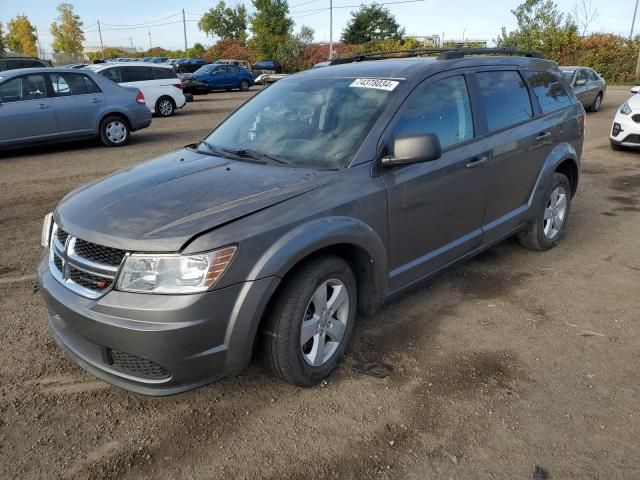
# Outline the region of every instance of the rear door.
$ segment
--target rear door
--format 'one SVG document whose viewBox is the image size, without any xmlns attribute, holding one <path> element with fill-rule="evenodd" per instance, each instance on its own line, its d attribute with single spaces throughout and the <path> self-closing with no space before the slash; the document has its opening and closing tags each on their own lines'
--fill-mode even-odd
<svg viewBox="0 0 640 480">
<path fill-rule="evenodd" d="M 382 178 L 387 188 L 389 240 L 390 290 L 395 291 L 439 269 L 480 245 L 482 237 L 481 229 L 487 193 L 488 169 L 488 153 L 484 144 L 475 140 L 476 128 L 466 75 L 447 74 L 426 80 L 409 95 L 382 138 L 386 145 L 399 135 L 432 133 L 438 135 L 443 151 L 442 157 L 433 161 L 383 169 Z"/>
<path fill-rule="evenodd" d="M 542 113 L 537 103 L 532 101 L 527 83 L 518 69 L 509 67 L 478 70 L 475 75 L 479 97 L 479 109 L 483 114 L 483 128 L 488 148 L 491 152 L 490 165 L 489 191 L 483 225 L 485 243 L 489 243 L 509 233 L 521 223 L 528 210 L 528 205 L 539 172 L 553 145 L 552 125 Z"/>
<path fill-rule="evenodd" d="M 122 73 L 122 85 L 134 87 L 140 89 L 144 96 L 147 107 L 153 111 L 157 100 L 162 93 L 162 89 L 158 87 L 158 81 L 156 81 L 151 66 L 136 66 L 132 65 L 121 67 Z"/>
<path fill-rule="evenodd" d="M 586 69 L 579 69 L 576 73 L 574 81 L 574 91 L 577 98 L 578 98 L 585 108 L 588 108 L 593 102 L 595 98 L 595 94 L 592 94 L 592 85 L 590 85 L 589 77 L 588 73 Z"/>
<path fill-rule="evenodd" d="M 47 97 L 47 91 L 45 75 L 41 73 L 34 73 L 8 79 L 0 83 L 0 144 L 9 144 L 15 141 L 44 138 L 58 134 L 58 129 L 54 111 L 52 99 Z"/>
<path fill-rule="evenodd" d="M 63 134 L 96 132 L 97 124 L 104 103 L 104 95 L 92 79 L 86 75 L 78 73 L 66 73 L 48 73 L 53 93 L 53 102 L 59 129 Z"/>
</svg>

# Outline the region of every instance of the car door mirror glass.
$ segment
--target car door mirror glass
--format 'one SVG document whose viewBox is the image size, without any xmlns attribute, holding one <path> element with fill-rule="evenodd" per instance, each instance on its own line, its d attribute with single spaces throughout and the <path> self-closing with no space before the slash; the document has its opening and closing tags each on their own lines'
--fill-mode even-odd
<svg viewBox="0 0 640 480">
<path fill-rule="evenodd" d="M 384 166 L 391 166 L 432 161 L 440 158 L 442 154 L 441 145 L 438 136 L 434 134 L 424 134 L 420 135 L 405 135 L 395 138 L 392 145 L 392 152 L 381 160 Z"/>
</svg>

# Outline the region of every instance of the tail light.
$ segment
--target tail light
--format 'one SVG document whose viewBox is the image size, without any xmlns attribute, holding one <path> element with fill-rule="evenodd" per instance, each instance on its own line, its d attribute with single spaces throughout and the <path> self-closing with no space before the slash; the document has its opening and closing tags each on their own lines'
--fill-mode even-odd
<svg viewBox="0 0 640 480">
<path fill-rule="evenodd" d="M 139 89 L 136 96 L 136 102 L 141 105 L 145 105 L 145 99 L 143 94 Z"/>
<path fill-rule="evenodd" d="M 175 87 L 181 89 L 183 89 L 183 84 L 181 83 L 177 83 L 179 84 L 174 84 Z"/>
</svg>

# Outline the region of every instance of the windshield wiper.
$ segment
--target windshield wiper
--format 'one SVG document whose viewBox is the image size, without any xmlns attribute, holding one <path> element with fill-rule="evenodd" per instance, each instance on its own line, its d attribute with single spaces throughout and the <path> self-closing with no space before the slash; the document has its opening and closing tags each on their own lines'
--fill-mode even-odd
<svg viewBox="0 0 640 480">
<path fill-rule="evenodd" d="M 239 149 L 235 150 L 231 149 L 222 149 L 227 152 L 231 153 L 240 157 L 249 158 L 257 160 L 266 160 L 282 164 L 289 165 L 289 162 L 277 157 L 262 153 L 254 150 L 248 149 Z"/>
</svg>

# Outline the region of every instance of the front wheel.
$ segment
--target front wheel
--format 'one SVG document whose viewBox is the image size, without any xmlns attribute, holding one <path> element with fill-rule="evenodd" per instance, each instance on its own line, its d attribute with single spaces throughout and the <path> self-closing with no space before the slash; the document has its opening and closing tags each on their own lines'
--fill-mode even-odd
<svg viewBox="0 0 640 480">
<path fill-rule="evenodd" d="M 602 102 L 603 96 L 602 98 L 602 93 L 599 93 L 595 100 L 590 109 L 591 112 L 597 112 L 600 110 Z"/>
<path fill-rule="evenodd" d="M 175 110 L 175 105 L 173 101 L 170 97 L 164 96 L 158 99 L 155 106 L 155 113 L 163 117 L 168 117 L 174 114 Z"/>
<path fill-rule="evenodd" d="M 250 87 L 250 86 L 249 82 L 246 80 L 242 80 L 240 84 L 239 90 L 242 91 L 248 91 Z"/>
<path fill-rule="evenodd" d="M 116 116 L 109 116 L 102 120 L 100 124 L 100 138 L 103 144 L 110 147 L 120 146 L 124 145 L 129 141 L 130 135 L 130 129 L 127 122 L 123 118 Z"/>
<path fill-rule="evenodd" d="M 326 256 L 314 260 L 304 265 L 288 277 L 267 316 L 262 334 L 263 357 L 275 375 L 294 385 L 309 386 L 316 384 L 331 373 L 343 357 L 353 332 L 357 301 L 357 285 L 352 269 L 343 259 L 335 256 Z"/>
<path fill-rule="evenodd" d="M 565 175 L 555 172 L 553 178 L 553 180 L 550 186 L 544 194 L 544 200 L 540 206 L 533 221 L 526 230 L 519 233 L 518 238 L 519 242 L 528 249 L 543 251 L 551 248 L 558 244 L 566 228 L 570 212 L 571 192 L 571 187 L 568 179 Z"/>
</svg>

